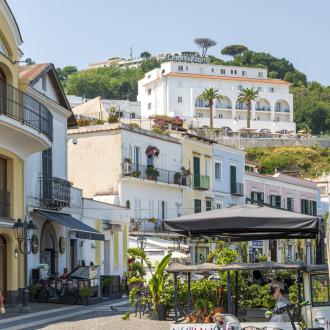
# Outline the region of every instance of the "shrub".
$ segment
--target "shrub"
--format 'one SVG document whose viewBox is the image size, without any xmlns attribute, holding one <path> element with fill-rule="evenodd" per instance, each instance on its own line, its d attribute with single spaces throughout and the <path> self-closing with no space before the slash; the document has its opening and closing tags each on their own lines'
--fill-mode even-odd
<svg viewBox="0 0 330 330">
<path fill-rule="evenodd" d="M 93 290 L 91 288 L 87 287 L 84 287 L 80 289 L 79 292 L 80 296 L 83 298 L 91 297 L 93 293 Z"/>
<path fill-rule="evenodd" d="M 139 124 L 135 123 L 129 123 L 128 126 L 130 126 L 132 128 L 140 128 Z"/>
</svg>

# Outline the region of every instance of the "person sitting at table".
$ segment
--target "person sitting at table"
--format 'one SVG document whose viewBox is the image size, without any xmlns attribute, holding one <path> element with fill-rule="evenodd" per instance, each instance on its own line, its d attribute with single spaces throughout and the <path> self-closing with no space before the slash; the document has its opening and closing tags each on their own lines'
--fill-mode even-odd
<svg viewBox="0 0 330 330">
<path fill-rule="evenodd" d="M 2 294 L 2 290 L 0 288 L 0 313 L 3 314 L 5 313 L 4 300 L 4 298 Z"/>
<path fill-rule="evenodd" d="M 67 279 L 68 275 L 68 268 L 64 268 L 63 273 L 60 277 L 62 279 Z"/>
</svg>

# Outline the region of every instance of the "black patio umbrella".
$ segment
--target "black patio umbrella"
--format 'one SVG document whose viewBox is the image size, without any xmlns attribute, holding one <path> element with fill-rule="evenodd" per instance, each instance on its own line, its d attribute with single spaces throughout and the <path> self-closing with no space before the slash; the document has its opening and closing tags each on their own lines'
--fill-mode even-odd
<svg viewBox="0 0 330 330">
<path fill-rule="evenodd" d="M 270 207 L 251 204 L 236 206 L 230 206 L 225 208 L 188 215 L 164 221 L 170 231 L 174 231 L 191 237 L 206 236 L 215 238 L 228 239 L 235 241 L 246 240 L 244 241 L 255 240 L 280 239 L 291 238 L 316 238 L 319 232 L 318 217 L 307 215 Z"/>
</svg>

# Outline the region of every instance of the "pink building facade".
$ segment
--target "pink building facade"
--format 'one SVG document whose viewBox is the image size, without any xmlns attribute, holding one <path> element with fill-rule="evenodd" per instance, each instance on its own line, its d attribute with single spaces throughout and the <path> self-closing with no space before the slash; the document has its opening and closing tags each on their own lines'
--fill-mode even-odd
<svg viewBox="0 0 330 330">
<path fill-rule="evenodd" d="M 310 180 L 302 179 L 278 173 L 272 176 L 259 174 L 252 172 L 245 172 L 245 194 L 246 198 L 257 201 L 294 212 L 312 215 L 320 215 L 320 193 L 316 183 Z M 297 242 L 293 240 L 289 240 L 283 241 L 276 240 L 268 242 L 254 241 L 249 243 L 250 262 L 254 259 L 257 254 L 267 255 L 270 260 L 281 262 L 293 261 L 298 259 L 302 259 L 309 262 L 313 262 L 315 257 L 312 252 L 312 242 L 305 240 L 304 252 L 304 256 L 298 255 L 298 251 Z"/>
</svg>

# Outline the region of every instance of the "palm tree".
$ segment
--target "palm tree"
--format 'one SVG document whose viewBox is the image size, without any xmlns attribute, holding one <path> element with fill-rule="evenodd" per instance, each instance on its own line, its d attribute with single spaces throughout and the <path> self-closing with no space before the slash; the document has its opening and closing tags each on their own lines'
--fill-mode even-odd
<svg viewBox="0 0 330 330">
<path fill-rule="evenodd" d="M 210 88 L 206 88 L 202 93 L 202 94 L 198 96 L 198 99 L 203 100 L 208 102 L 208 104 L 210 112 L 210 128 L 213 129 L 213 106 L 214 100 L 221 101 L 223 98 L 223 96 L 219 94 L 219 90 L 211 87 Z"/>
<path fill-rule="evenodd" d="M 248 109 L 247 116 L 247 128 L 250 128 L 251 113 L 252 105 L 252 101 L 256 101 L 259 95 L 259 92 L 253 88 L 243 88 L 239 94 L 238 93 L 237 101 L 247 105 L 247 111 Z"/>
</svg>

